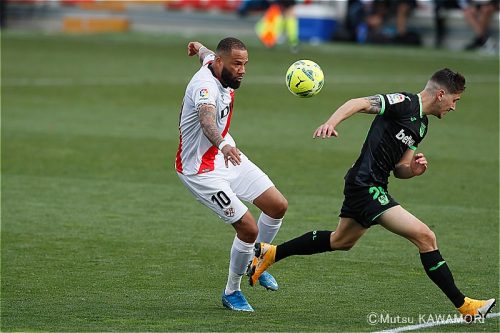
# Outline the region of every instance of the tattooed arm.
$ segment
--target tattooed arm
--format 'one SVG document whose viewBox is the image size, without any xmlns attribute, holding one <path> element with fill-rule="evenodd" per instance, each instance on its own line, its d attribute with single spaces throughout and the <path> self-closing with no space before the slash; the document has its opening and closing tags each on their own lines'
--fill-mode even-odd
<svg viewBox="0 0 500 333">
<path fill-rule="evenodd" d="M 214 54 L 215 53 L 201 44 L 201 43 L 195 41 L 193 42 L 189 42 L 188 45 L 188 56 L 192 56 L 196 54 L 198 54 L 200 61 L 201 64 L 207 55 Z"/>
<path fill-rule="evenodd" d="M 348 101 L 336 110 L 326 122 L 318 127 L 313 134 L 313 138 L 319 137 L 324 138 L 333 136 L 338 137 L 338 132 L 334 129 L 337 125 L 357 112 L 372 114 L 377 114 L 381 111 L 382 105 L 381 97 L 377 95 L 374 96 L 352 99 Z"/>
<path fill-rule="evenodd" d="M 214 106 L 210 104 L 201 104 L 198 108 L 198 113 L 201 126 L 204 134 L 207 138 L 214 146 L 218 147 L 223 140 L 223 139 L 217 127 L 216 122 L 216 110 Z"/>
<path fill-rule="evenodd" d="M 369 107 L 361 110 L 359 112 L 370 114 L 379 114 L 382 108 L 382 103 L 381 96 L 379 95 L 373 95 L 375 96 L 364 97 L 363 99 L 367 100 L 370 104 Z"/>
<path fill-rule="evenodd" d="M 211 143 L 216 147 L 220 149 L 224 156 L 226 166 L 227 168 L 229 160 L 233 165 L 239 165 L 241 161 L 240 152 L 237 148 L 232 146 L 226 142 L 219 131 L 217 127 L 216 120 L 216 109 L 213 105 L 209 104 L 201 104 L 198 108 L 198 112 L 200 124 L 204 134 Z"/>
</svg>

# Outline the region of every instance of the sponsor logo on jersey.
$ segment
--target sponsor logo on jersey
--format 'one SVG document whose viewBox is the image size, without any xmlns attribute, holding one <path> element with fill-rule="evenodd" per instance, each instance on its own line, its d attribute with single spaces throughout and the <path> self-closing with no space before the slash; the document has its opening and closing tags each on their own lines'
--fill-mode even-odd
<svg viewBox="0 0 500 333">
<path fill-rule="evenodd" d="M 393 93 L 395 94 L 387 94 L 386 96 L 388 100 L 391 105 L 403 102 L 405 99 L 406 98 L 410 99 L 409 98 L 403 94 L 397 93 Z"/>
<path fill-rule="evenodd" d="M 395 137 L 403 143 L 407 145 L 409 147 L 413 146 L 415 144 L 415 140 L 413 139 L 411 135 L 406 135 L 403 129 L 401 129 L 399 133 L 397 133 Z"/>
<path fill-rule="evenodd" d="M 208 98 L 209 93 L 208 89 L 204 88 L 200 90 L 200 98 L 204 98 L 204 99 Z"/>
<path fill-rule="evenodd" d="M 221 110 L 220 113 L 220 117 L 221 119 L 227 116 L 228 116 L 229 112 L 230 112 L 230 110 L 229 106 L 227 106 Z"/>
</svg>

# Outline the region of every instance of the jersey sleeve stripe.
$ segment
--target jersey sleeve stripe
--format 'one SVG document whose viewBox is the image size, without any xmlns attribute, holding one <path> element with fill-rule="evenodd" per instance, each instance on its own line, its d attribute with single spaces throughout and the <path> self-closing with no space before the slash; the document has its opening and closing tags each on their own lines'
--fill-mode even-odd
<svg viewBox="0 0 500 333">
<path fill-rule="evenodd" d="M 419 104 L 420 118 L 424 117 L 423 116 L 422 103 L 421 95 L 419 94 L 417 94 L 419 102 Z"/>
<path fill-rule="evenodd" d="M 182 135 L 179 135 L 179 144 L 176 156 L 176 168 L 177 172 L 182 173 L 183 169 L 182 160 L 181 161 L 182 145 Z"/>
<path fill-rule="evenodd" d="M 383 115 L 385 111 L 385 100 L 383 95 L 378 95 L 381 99 L 381 105 L 382 103 L 381 109 L 379 113 L 379 115 Z"/>
<path fill-rule="evenodd" d="M 234 91 L 231 91 L 230 95 L 231 99 L 231 101 L 229 107 L 229 113 L 227 122 L 225 127 L 222 133 L 221 134 L 222 138 L 223 136 L 223 139 L 229 130 L 233 112 L 234 100 Z"/>
</svg>

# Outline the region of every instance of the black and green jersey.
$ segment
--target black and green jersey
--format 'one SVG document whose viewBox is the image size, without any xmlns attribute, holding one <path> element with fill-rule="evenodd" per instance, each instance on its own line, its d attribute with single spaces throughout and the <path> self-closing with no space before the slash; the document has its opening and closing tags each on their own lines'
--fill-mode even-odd
<svg viewBox="0 0 500 333">
<path fill-rule="evenodd" d="M 401 159 L 404 153 L 409 149 L 415 150 L 426 134 L 428 127 L 428 118 L 422 112 L 421 95 L 402 92 L 383 95 L 379 95 L 382 101 L 382 107 L 380 112 L 373 121 L 363 146 L 359 157 L 347 174 L 345 178 L 347 184 L 366 186 L 381 185 L 387 185 L 390 173 Z"/>
</svg>

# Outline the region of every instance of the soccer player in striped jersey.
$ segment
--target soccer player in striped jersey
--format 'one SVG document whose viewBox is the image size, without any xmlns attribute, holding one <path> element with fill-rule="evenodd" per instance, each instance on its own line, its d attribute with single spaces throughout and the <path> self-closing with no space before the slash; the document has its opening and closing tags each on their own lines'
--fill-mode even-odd
<svg viewBox="0 0 500 333">
<path fill-rule="evenodd" d="M 441 289 L 463 316 L 466 321 L 472 321 L 477 316 L 485 317 L 495 304 L 496 299 L 478 300 L 465 297 L 455 284 L 451 271 L 439 251 L 435 234 L 427 225 L 406 210 L 392 198 L 388 190 L 388 179 L 391 171 L 396 178 L 406 179 L 422 175 L 426 170 L 428 164 L 424 154 L 414 152 L 427 133 L 428 125 L 428 114 L 441 118 L 450 111 L 454 111 L 465 87 L 465 79 L 461 74 L 445 68 L 433 74 L 423 90 L 417 94 L 402 92 L 352 99 L 338 108 L 328 120 L 317 128 L 313 135 L 314 138 L 327 138 L 339 136 L 336 129 L 338 124 L 356 113 L 376 114 L 358 159 L 345 175 L 344 200 L 340 215 L 340 221 L 335 231 L 313 231 L 291 240 L 277 246 L 261 243 L 256 243 L 256 256 L 249 268 L 250 284 L 254 285 L 261 273 L 274 263 L 287 257 L 295 255 L 307 255 L 336 250 L 349 251 L 371 226 L 379 224 L 388 230 L 407 239 L 417 247 L 424 270 L 430 279 Z"/>
<path fill-rule="evenodd" d="M 222 294 L 222 304 L 229 309 L 239 311 L 254 311 L 241 291 L 240 282 L 253 256 L 254 242 L 271 242 L 277 234 L 288 206 L 287 201 L 264 172 L 249 160 L 247 156 L 237 148 L 235 141 L 229 133 L 229 129 L 233 112 L 235 90 L 239 88 L 245 74 L 245 67 L 248 61 L 248 52 L 244 43 L 235 38 L 229 37 L 220 41 L 215 52 L 211 51 L 198 42 L 189 42 L 188 47 L 188 56 L 198 55 L 202 66 L 187 85 L 180 114 L 179 125 L 180 137 L 175 166 L 179 178 L 197 200 L 215 213 L 226 223 L 232 225 L 236 232 L 230 252 L 229 272 L 226 286 Z M 259 284 L 270 290 L 278 290 L 278 285 L 275 279 L 267 272 L 259 277 Z M 241 200 L 253 203 L 262 211 L 257 222 Z"/>
</svg>

